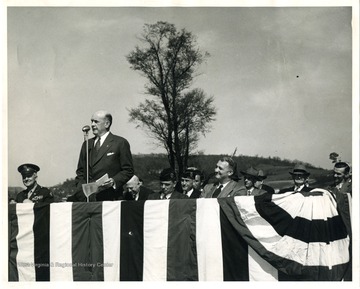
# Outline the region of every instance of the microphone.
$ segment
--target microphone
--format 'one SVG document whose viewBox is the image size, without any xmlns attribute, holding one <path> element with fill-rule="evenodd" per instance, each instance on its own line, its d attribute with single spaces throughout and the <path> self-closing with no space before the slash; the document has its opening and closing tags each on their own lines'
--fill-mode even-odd
<svg viewBox="0 0 360 289">
<path fill-rule="evenodd" d="M 87 134 L 90 129 L 90 126 L 87 125 L 83 127 L 82 130 L 84 133 L 85 134 Z"/>
</svg>

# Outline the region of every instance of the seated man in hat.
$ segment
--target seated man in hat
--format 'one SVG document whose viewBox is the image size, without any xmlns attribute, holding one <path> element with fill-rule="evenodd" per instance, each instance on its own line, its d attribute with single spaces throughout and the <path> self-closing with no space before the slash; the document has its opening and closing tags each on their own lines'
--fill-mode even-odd
<svg viewBox="0 0 360 289">
<path fill-rule="evenodd" d="M 294 182 L 294 186 L 286 188 L 281 189 L 278 193 L 295 192 L 310 192 L 313 188 L 308 185 L 308 181 L 310 173 L 311 172 L 308 172 L 304 164 L 296 164 L 292 172 L 289 172 Z"/>
<path fill-rule="evenodd" d="M 194 184 L 196 175 L 197 175 L 197 171 L 195 170 L 186 170 L 181 179 L 181 187 L 182 185 L 183 194 L 187 195 L 190 198 L 199 198 L 201 194 L 201 191 L 197 189 L 194 188 Z"/>
<path fill-rule="evenodd" d="M 244 177 L 244 185 L 241 189 L 236 195 L 237 196 L 254 196 L 261 195 L 267 193 L 265 190 L 261 189 L 255 187 L 255 183 L 261 179 L 259 176 L 259 172 L 251 166 L 250 168 L 245 171 L 247 172 L 242 171 L 240 172 Z"/>
<path fill-rule="evenodd" d="M 124 200 L 147 200 L 149 195 L 154 193 L 152 190 L 147 188 L 142 185 L 142 183 L 139 178 L 135 175 L 125 184 L 125 190 L 123 194 L 124 196 Z"/>
<path fill-rule="evenodd" d="M 266 184 L 264 184 L 264 181 L 267 177 L 263 171 L 262 170 L 258 170 L 258 179 L 255 183 L 254 186 L 259 189 L 265 190 L 267 192 L 271 194 L 274 194 L 275 192 L 274 188 Z"/>
<path fill-rule="evenodd" d="M 215 198 L 232 197 L 236 195 L 241 189 L 241 185 L 233 179 L 238 179 L 237 172 L 237 165 L 235 161 L 230 157 L 224 157 L 217 162 L 214 172 L 214 176 L 217 182 L 208 184 L 204 188 L 201 197 L 210 198 Z"/>
<path fill-rule="evenodd" d="M 160 175 L 161 189 L 161 191 L 149 195 L 148 200 L 167 199 L 184 199 L 189 197 L 175 190 L 177 179 L 176 181 L 176 176 L 174 171 L 170 168 L 167 168 L 162 171 Z"/>
<path fill-rule="evenodd" d="M 16 195 L 16 202 L 19 203 L 33 202 L 34 203 L 52 203 L 54 200 L 53 196 L 49 189 L 40 186 L 37 182 L 37 172 L 41 169 L 37 165 L 31 164 L 23 164 L 18 167 L 18 171 L 21 173 L 22 177 L 23 183 L 26 187 L 26 190 L 22 191 Z"/>
</svg>

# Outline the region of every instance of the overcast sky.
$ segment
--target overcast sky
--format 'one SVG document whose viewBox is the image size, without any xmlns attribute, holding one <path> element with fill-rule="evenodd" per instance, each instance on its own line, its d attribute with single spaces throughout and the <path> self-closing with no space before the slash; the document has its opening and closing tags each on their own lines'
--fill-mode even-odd
<svg viewBox="0 0 360 289">
<path fill-rule="evenodd" d="M 77 8 L 8 7 L 8 180 L 10 186 L 23 186 L 17 168 L 22 163 L 31 162 L 40 165 L 39 184 L 46 186 L 52 186 L 74 177 L 81 145 L 83 141 L 82 127 L 90 122 L 91 114 L 100 108 L 110 111 L 114 118 L 112 132 L 124 137 L 129 141 L 133 154 L 166 151 L 153 145 L 144 132 L 129 121 L 128 109 L 135 107 L 145 99 L 144 88 L 146 81 L 138 72 L 131 70 L 126 57 L 139 42 L 138 38 L 145 23 L 152 24 L 158 21 L 166 21 L 174 24 L 179 29 L 184 28 L 196 35 L 199 47 L 211 55 L 207 62 L 200 67 L 198 77 L 193 80 L 192 88 L 202 88 L 208 96 L 214 96 L 217 115 L 210 133 L 200 140 L 198 150 L 208 154 L 231 154 L 237 146 L 237 154 L 268 156 L 304 161 L 325 168 L 332 167 L 329 154 L 334 151 L 339 153 L 344 161 L 351 161 L 352 119 L 352 50 L 351 7 L 291 8 L 249 8 L 243 7 L 213 8 Z"/>
</svg>

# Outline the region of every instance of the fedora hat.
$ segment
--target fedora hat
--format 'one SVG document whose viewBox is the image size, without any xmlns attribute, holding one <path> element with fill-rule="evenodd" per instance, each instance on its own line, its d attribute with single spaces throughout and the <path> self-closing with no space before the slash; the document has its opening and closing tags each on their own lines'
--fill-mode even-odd
<svg viewBox="0 0 360 289">
<path fill-rule="evenodd" d="M 260 169 L 259 171 L 258 169 L 258 178 L 262 180 L 266 179 L 267 177 L 264 172 L 264 171 Z"/>
<path fill-rule="evenodd" d="M 245 177 L 250 177 L 258 180 L 262 179 L 259 176 L 259 171 L 252 167 L 249 168 L 245 171 L 247 172 L 241 171 L 239 172 Z"/>
<path fill-rule="evenodd" d="M 310 174 L 310 172 L 306 169 L 305 165 L 301 164 L 296 164 L 295 167 L 294 167 L 292 172 L 288 172 L 292 175 L 302 175 L 309 176 Z"/>
</svg>

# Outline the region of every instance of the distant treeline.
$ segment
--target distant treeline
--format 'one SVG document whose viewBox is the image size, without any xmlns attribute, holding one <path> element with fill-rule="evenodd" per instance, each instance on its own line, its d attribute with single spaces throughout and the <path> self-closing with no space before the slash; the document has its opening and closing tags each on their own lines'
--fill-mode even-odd
<svg viewBox="0 0 360 289">
<path fill-rule="evenodd" d="M 293 169 L 294 165 L 301 161 L 295 160 L 280 159 L 279 157 L 270 157 L 266 158 L 257 156 L 245 156 L 241 155 L 233 157 L 238 165 L 238 174 L 241 178 L 241 171 L 244 171 L 251 166 L 257 169 L 262 169 L 266 173 L 268 177 L 265 181 L 270 183 L 274 188 L 281 188 L 288 185 L 283 181 L 291 180 L 289 172 Z M 133 155 L 133 160 L 135 172 L 144 182 L 144 185 L 155 191 L 159 191 L 159 175 L 162 169 L 169 167 L 169 163 L 166 154 L 147 154 L 145 155 Z M 200 154 L 189 157 L 189 167 L 196 167 L 203 171 L 206 179 L 211 182 L 215 166 L 217 162 L 223 155 L 202 155 Z M 310 180 L 313 186 L 326 187 L 332 183 L 332 176 L 331 171 L 316 167 L 308 163 L 303 162 L 311 173 Z M 66 180 L 62 183 L 49 188 L 52 191 L 57 202 L 65 200 L 67 196 L 75 193 L 75 180 L 73 178 Z M 13 197 L 24 188 L 15 187 L 8 187 L 9 197 Z M 41 177 L 38 182 L 41 184 Z"/>
</svg>

